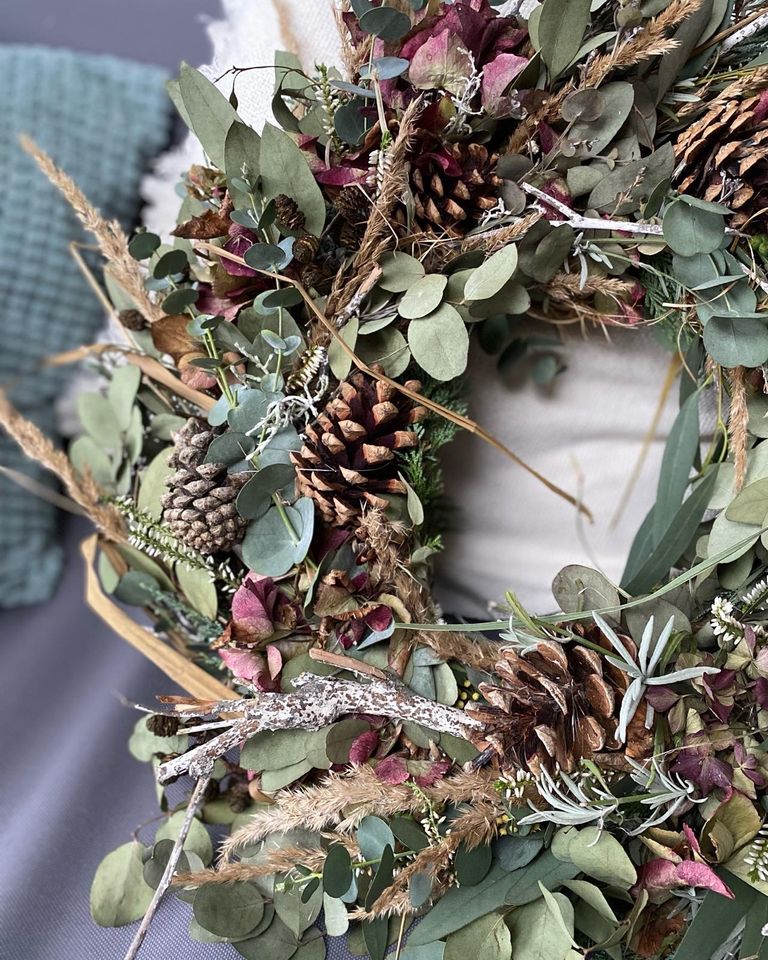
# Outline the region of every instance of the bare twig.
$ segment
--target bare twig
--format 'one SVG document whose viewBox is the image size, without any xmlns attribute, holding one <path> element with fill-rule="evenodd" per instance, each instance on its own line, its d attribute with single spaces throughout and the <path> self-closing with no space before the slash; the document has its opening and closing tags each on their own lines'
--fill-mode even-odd
<svg viewBox="0 0 768 960">
<path fill-rule="evenodd" d="M 483 726 L 461 711 L 412 694 L 402 685 L 390 680 L 377 680 L 367 685 L 308 674 L 303 674 L 293 681 L 297 693 L 260 693 L 252 699 L 205 704 L 204 714 L 230 714 L 234 711 L 242 715 L 241 719 L 234 719 L 229 729 L 213 739 L 161 765 L 157 776 L 161 783 L 183 774 L 200 777 L 209 775 L 216 760 L 245 740 L 262 731 L 297 729 L 315 730 L 329 725 L 343 715 L 361 713 L 414 722 L 434 730 L 465 738 L 471 730 Z"/>
<path fill-rule="evenodd" d="M 165 870 L 138 930 L 123 960 L 135 960 L 139 952 L 163 896 L 171 884 L 172 879 L 195 815 L 203 799 L 204 794 L 209 782 L 209 777 L 205 777 L 198 780 L 192 793 L 187 808 L 185 818 L 170 854 Z"/>
</svg>

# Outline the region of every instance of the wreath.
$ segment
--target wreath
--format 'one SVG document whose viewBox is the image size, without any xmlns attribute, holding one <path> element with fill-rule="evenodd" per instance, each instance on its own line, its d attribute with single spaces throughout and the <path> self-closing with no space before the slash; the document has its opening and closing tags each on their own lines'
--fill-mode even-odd
<svg viewBox="0 0 768 960">
<path fill-rule="evenodd" d="M 392 944 L 399 960 L 450 960 L 473 951 L 487 960 L 764 956 L 768 897 L 768 330 L 765 313 L 768 197 L 768 16 L 750 0 L 550 0 L 506 16 L 486 1 L 350 0 L 339 8 L 344 70 L 320 65 L 309 74 L 291 54 L 276 55 L 273 116 L 260 135 L 238 117 L 238 66 L 214 83 L 186 64 L 169 93 L 210 160 L 185 174 L 180 215 L 169 242 L 143 230 L 128 240 L 32 142 L 24 143 L 94 235 L 107 261 L 104 283 L 125 342 L 84 348 L 109 383 L 79 401 L 83 433 L 64 457 L 2 400 L 2 419 L 27 451 L 53 468 L 99 530 L 85 545 L 90 605 L 189 693 L 142 707 L 129 748 L 155 771 L 165 820 L 153 842 L 128 841 L 100 863 L 90 896 L 94 921 L 107 926 L 143 919 L 128 956 L 133 958 L 167 889 L 192 905 L 191 937 L 206 943 L 227 942 L 243 957 L 322 959 L 327 939 L 347 935 L 350 952 L 381 960 Z M 588 567 L 568 566 L 554 579 L 555 614 L 533 615 L 510 592 L 507 615 L 499 623 L 446 624 L 430 593 L 430 569 L 445 523 L 439 451 L 462 428 L 534 472 L 469 416 L 463 382 L 471 337 L 497 357 L 501 373 L 526 355 L 540 383 L 561 372 L 553 354 L 519 333 L 522 316 L 547 324 L 654 327 L 681 370 L 681 406 L 666 448 L 655 503 L 636 536 L 620 586 Z M 705 392 L 719 411 L 713 436 L 701 439 L 698 408 Z M 228 834 L 214 862 L 209 824 L 226 826 Z M 556 494 L 588 513 L 575 496 L 536 474 Z M 143 608 L 153 628 L 132 621 L 124 605 Z M 191 776 L 191 796 L 170 785 Z"/>
</svg>

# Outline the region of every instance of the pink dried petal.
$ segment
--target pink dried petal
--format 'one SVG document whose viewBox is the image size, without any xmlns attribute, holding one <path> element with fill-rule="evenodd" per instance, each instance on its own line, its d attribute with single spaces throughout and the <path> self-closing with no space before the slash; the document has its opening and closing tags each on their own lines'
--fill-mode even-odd
<svg viewBox="0 0 768 960">
<path fill-rule="evenodd" d="M 484 67 L 482 85 L 482 104 L 484 109 L 493 115 L 499 115 L 509 111 L 509 98 L 505 96 L 505 92 L 516 76 L 520 74 L 529 61 L 525 58 L 511 53 L 502 53 Z"/>
<path fill-rule="evenodd" d="M 681 885 L 707 889 L 734 900 L 734 894 L 725 883 L 721 880 L 710 866 L 704 863 L 692 861 L 685 861 L 676 867 L 676 875 Z"/>
<path fill-rule="evenodd" d="M 283 665 L 283 659 L 279 649 L 273 645 L 269 645 L 266 650 L 267 660 L 270 678 L 274 681 L 280 673 Z"/>
<path fill-rule="evenodd" d="M 408 767 L 417 785 L 423 788 L 431 787 L 445 776 L 452 766 L 451 761 L 447 760 L 432 761 L 416 761 L 408 763 Z"/>
<path fill-rule="evenodd" d="M 230 647 L 219 649 L 219 656 L 236 678 L 252 683 L 256 681 L 260 674 L 264 673 L 266 664 L 263 656 L 251 650 Z"/>
</svg>

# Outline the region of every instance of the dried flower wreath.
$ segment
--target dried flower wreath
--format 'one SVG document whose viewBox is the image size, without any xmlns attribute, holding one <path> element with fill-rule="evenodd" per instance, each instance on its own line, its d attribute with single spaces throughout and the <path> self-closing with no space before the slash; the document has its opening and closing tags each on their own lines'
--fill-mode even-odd
<svg viewBox="0 0 768 960">
<path fill-rule="evenodd" d="M 126 342 L 86 348 L 52 363 L 94 357 L 110 382 L 80 401 L 83 432 L 65 458 L 2 399 L 0 418 L 28 453 L 48 464 L 100 531 L 85 546 L 90 604 L 191 694 L 142 709 L 129 749 L 155 770 L 166 820 L 152 843 L 129 842 L 104 858 L 94 881 L 90 906 L 98 924 L 142 922 L 128 956 L 134 958 L 166 889 L 192 904 L 191 937 L 229 944 L 243 957 L 321 960 L 329 938 L 347 935 L 350 952 L 381 960 L 393 943 L 398 959 L 575 960 L 579 957 L 767 957 L 768 887 L 768 327 L 766 319 L 768 236 L 768 13 L 750 0 L 550 0 L 504 16 L 486 0 L 350 0 L 339 9 L 346 72 L 320 65 L 309 75 L 293 55 L 277 54 L 272 123 L 257 135 L 237 114 L 238 66 L 229 71 L 231 97 L 187 65 L 169 93 L 210 160 L 188 172 L 172 243 L 145 231 L 128 238 L 93 210 L 71 180 L 30 142 L 24 143 L 94 235 L 108 263 L 104 281 Z M 508 622 L 456 626 L 441 622 L 429 589 L 430 560 L 442 543 L 440 448 L 463 428 L 536 473 L 468 417 L 461 384 L 471 335 L 506 368 L 525 357 L 540 382 L 560 372 L 558 357 L 518 331 L 523 315 L 553 325 L 654 325 L 682 369 L 681 407 L 664 456 L 656 503 L 637 534 L 620 587 L 586 567 L 567 566 L 555 580 L 556 614 L 534 617 L 510 594 Z M 705 389 L 719 401 L 716 433 L 702 444 L 697 406 Z M 195 781 L 188 801 L 174 808 L 164 787 L 187 774 Z M 116 602 L 145 608 L 155 630 L 138 627 Z M 205 823 L 230 828 L 216 862 Z M 554 492 L 585 510 L 570 494 L 536 474 Z"/>
</svg>

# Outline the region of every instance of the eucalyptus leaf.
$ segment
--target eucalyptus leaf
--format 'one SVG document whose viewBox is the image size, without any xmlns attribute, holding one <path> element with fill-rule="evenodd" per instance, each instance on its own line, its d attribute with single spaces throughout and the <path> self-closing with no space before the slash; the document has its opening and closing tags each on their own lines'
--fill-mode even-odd
<svg viewBox="0 0 768 960">
<path fill-rule="evenodd" d="M 77 405 L 80 421 L 90 437 L 106 451 L 118 451 L 121 447 L 121 428 L 117 415 L 113 406 L 107 398 L 97 393 L 86 393 L 79 396 Z"/>
<path fill-rule="evenodd" d="M 207 866 L 213 858 L 213 848 L 210 836 L 206 828 L 199 819 L 194 818 L 184 843 L 183 850 L 196 854 Z M 186 817 L 186 809 L 182 809 L 171 815 L 156 831 L 155 842 L 165 839 L 176 840 Z"/>
<path fill-rule="evenodd" d="M 116 368 L 113 373 L 107 391 L 107 396 L 113 410 L 119 429 L 124 431 L 128 429 L 138 389 L 141 382 L 141 371 L 136 365 L 126 363 Z"/>
<path fill-rule="evenodd" d="M 394 836 L 388 824 L 383 819 L 373 816 L 366 816 L 361 821 L 357 831 L 357 839 L 364 860 L 378 860 L 387 846 L 394 848 L 395 844 Z"/>
<path fill-rule="evenodd" d="M 636 882 L 637 876 L 635 868 L 621 843 L 609 833 L 596 827 L 588 827 L 580 829 L 570 827 L 559 830 L 553 839 L 551 849 L 554 856 L 560 860 L 572 863 L 582 872 L 595 879 L 627 889 Z"/>
<path fill-rule="evenodd" d="M 90 910 L 93 921 L 103 927 L 121 926 L 139 920 L 145 914 L 153 895 L 153 890 L 143 879 L 142 845 L 136 841 L 122 845 L 107 855 L 98 866 L 90 889 Z"/>
<path fill-rule="evenodd" d="M 682 504 L 695 458 L 699 450 L 699 409 L 700 391 L 696 390 L 690 394 L 683 404 L 670 432 L 666 443 L 659 477 L 654 514 L 653 527 L 654 539 L 658 542 L 669 527 Z"/>
<path fill-rule="evenodd" d="M 725 224 L 723 215 L 677 200 L 668 207 L 663 218 L 663 228 L 664 238 L 671 249 L 682 256 L 691 256 L 710 253 L 719 248 L 725 236 Z"/>
<path fill-rule="evenodd" d="M 509 244 L 489 258 L 479 267 L 469 275 L 464 288 L 464 298 L 468 301 L 485 300 L 497 294 L 511 278 L 517 268 L 518 260 L 518 254 L 517 247 L 513 244 Z"/>
<path fill-rule="evenodd" d="M 174 569 L 182 591 L 192 607 L 203 616 L 211 620 L 215 619 L 218 607 L 218 600 L 216 587 L 211 572 L 199 567 L 193 567 L 185 563 L 178 563 Z"/>
<path fill-rule="evenodd" d="M 460 376 L 467 367 L 469 340 L 465 324 L 457 310 L 449 304 L 443 303 L 435 312 L 419 320 L 412 321 L 408 328 L 408 344 L 414 359 L 424 371 L 437 380 L 450 381 Z"/>
<path fill-rule="evenodd" d="M 764 321 L 753 318 L 723 317 L 712 317 L 704 327 L 703 340 L 705 348 L 715 362 L 730 369 L 740 366 L 752 368 L 758 367 L 768 361 L 768 329 Z"/>
<path fill-rule="evenodd" d="M 231 939 L 245 937 L 256 928 L 262 918 L 264 909 L 264 900 L 256 885 L 246 882 L 235 882 L 228 884 L 205 884 L 198 889 L 193 902 L 194 917 L 200 926 L 214 934 Z"/>
<path fill-rule="evenodd" d="M 381 258 L 380 263 L 382 274 L 379 280 L 379 286 L 386 291 L 394 293 L 405 292 L 411 285 L 425 276 L 425 270 L 420 261 L 405 253 L 396 252 L 386 254 Z"/>
<path fill-rule="evenodd" d="M 562 925 L 554 922 L 550 906 L 545 899 L 541 898 L 514 911 L 511 918 L 511 940 L 512 954 L 515 960 L 566 960 L 571 950 L 572 939 Z M 564 915 L 569 917 L 572 925 L 573 909 L 567 898 L 561 894 L 553 894 L 556 903 Z"/>
<path fill-rule="evenodd" d="M 266 124 L 262 134 L 260 157 L 263 193 L 266 200 L 271 200 L 281 194 L 286 194 L 295 200 L 306 219 L 306 230 L 317 237 L 321 235 L 325 222 L 326 211 L 323 196 L 301 149 L 288 134 L 271 124 Z"/>
<path fill-rule="evenodd" d="M 450 935 L 447 939 L 444 956 L 445 960 L 464 960 L 468 957 L 475 956 L 484 960 L 510 960 L 512 947 L 509 929 L 500 915 L 492 913 L 472 922 L 462 929 Z"/>
<path fill-rule="evenodd" d="M 548 68 L 553 80 L 568 67 L 578 53 L 590 18 L 591 0 L 569 0 L 565 4 L 560 0 L 544 0 L 538 20 L 538 38 L 541 48 L 541 56 Z"/>
<path fill-rule="evenodd" d="M 401 317 L 412 320 L 426 316 L 436 310 L 442 301 L 448 280 L 444 275 L 436 274 L 431 274 L 425 276 L 408 288 L 398 306 L 398 311 Z"/>
<path fill-rule="evenodd" d="M 228 132 L 233 123 L 239 120 L 237 113 L 228 100 L 202 73 L 186 63 L 182 63 L 179 80 L 179 91 L 184 104 L 187 122 L 213 164 L 221 170 L 225 169 L 225 146 Z"/>
</svg>

